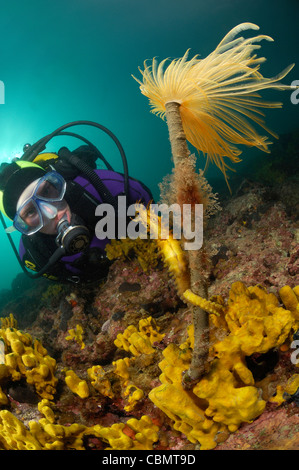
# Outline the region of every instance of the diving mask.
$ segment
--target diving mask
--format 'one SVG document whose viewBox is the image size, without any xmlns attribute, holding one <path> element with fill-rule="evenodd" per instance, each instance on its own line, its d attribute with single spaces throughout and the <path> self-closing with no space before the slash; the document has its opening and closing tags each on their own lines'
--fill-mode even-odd
<svg viewBox="0 0 299 470">
<path fill-rule="evenodd" d="M 60 210 L 67 204 L 63 200 L 66 189 L 66 183 L 62 176 L 55 171 L 50 171 L 44 176 L 30 184 L 23 192 L 19 199 L 17 207 L 17 211 L 13 221 L 13 225 L 15 229 L 26 235 L 32 235 L 38 231 L 56 217 L 58 210 Z"/>
</svg>

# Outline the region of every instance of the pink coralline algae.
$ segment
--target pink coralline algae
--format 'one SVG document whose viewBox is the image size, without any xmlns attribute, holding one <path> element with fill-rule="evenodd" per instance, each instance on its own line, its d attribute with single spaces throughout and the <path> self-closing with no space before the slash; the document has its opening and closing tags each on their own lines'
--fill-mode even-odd
<svg viewBox="0 0 299 470">
<path fill-rule="evenodd" d="M 247 285 L 261 284 L 275 293 L 283 285 L 288 284 L 291 288 L 299 283 L 298 257 L 299 226 L 293 219 L 288 216 L 284 205 L 278 201 L 272 204 L 265 200 L 265 190 L 258 187 L 251 190 L 251 191 L 233 199 L 212 222 L 206 234 L 212 257 L 211 293 L 226 294 L 232 282 L 241 280 Z"/>
<path fill-rule="evenodd" d="M 244 425 L 235 433 L 230 436 L 225 442 L 217 447 L 216 450 L 298 450 L 299 446 L 299 416 L 296 410 L 296 406 L 289 406 L 287 407 L 282 407 L 278 410 L 267 410 L 258 418 L 252 423 Z"/>
</svg>

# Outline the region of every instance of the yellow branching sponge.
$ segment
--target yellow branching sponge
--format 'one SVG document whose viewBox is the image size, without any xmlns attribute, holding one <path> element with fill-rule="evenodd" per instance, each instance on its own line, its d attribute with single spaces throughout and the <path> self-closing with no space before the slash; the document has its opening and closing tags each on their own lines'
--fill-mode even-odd
<svg viewBox="0 0 299 470">
<path fill-rule="evenodd" d="M 38 441 L 30 431 L 25 426 L 22 421 L 18 420 L 12 413 L 7 410 L 2 410 L 0 413 L 0 449 L 5 450 L 42 450 L 42 447 Z"/>
<path fill-rule="evenodd" d="M 201 399 L 206 400 L 209 406 L 205 410 L 205 415 L 211 417 L 215 422 L 225 424 L 230 432 L 235 432 L 243 422 L 251 422 L 264 411 L 266 402 L 260 398 L 259 390 L 253 386 L 246 386 L 236 377 L 232 371 L 227 369 L 225 365 L 220 360 L 216 360 L 213 365 L 210 373 L 193 388 L 193 393 Z"/>
<path fill-rule="evenodd" d="M 124 406 L 124 411 L 129 412 L 133 410 L 138 402 L 144 398 L 144 394 L 143 390 L 134 385 L 130 380 L 130 373 L 129 368 L 133 365 L 135 361 L 135 357 L 129 358 L 120 359 L 114 362 L 113 361 L 114 370 L 114 374 L 120 378 L 121 385 L 122 389 L 122 394 L 123 398 L 127 401 L 127 405 Z"/>
<path fill-rule="evenodd" d="M 129 378 L 129 368 L 133 363 L 135 360 L 135 358 L 123 358 L 125 359 L 120 359 L 112 363 L 114 368 L 114 373 L 120 377 L 124 383 L 126 385 L 127 385 Z"/>
<path fill-rule="evenodd" d="M 163 352 L 164 360 L 158 365 L 162 371 L 160 378 L 162 385 L 150 391 L 149 399 L 174 421 L 173 427 L 186 435 L 191 442 L 200 444 L 201 449 L 210 449 L 216 446 L 226 433 L 236 431 L 242 422 L 250 422 L 263 412 L 266 403 L 261 397 L 251 372 L 246 366 L 246 357 L 256 353 L 264 353 L 273 348 L 283 345 L 298 327 L 297 314 L 298 299 L 296 295 L 298 289 L 284 288 L 279 294 L 288 310 L 280 306 L 277 297 L 258 286 L 246 288 L 240 281 L 232 285 L 226 306 L 222 297 L 216 297 L 205 305 L 215 325 L 223 330 L 224 339 L 211 345 L 210 352 L 212 359 L 210 370 L 188 393 L 181 387 L 182 373 L 190 366 L 191 352 L 187 347 L 193 345 L 192 337 L 180 347 L 171 343 Z M 294 392 L 298 382 L 295 377 L 287 387 Z M 199 302 L 204 300 L 188 294 L 188 301 Z M 189 334 L 193 335 L 193 329 L 189 328 Z"/>
<path fill-rule="evenodd" d="M 45 399 L 42 400 L 42 401 L 38 403 L 38 410 L 39 410 L 41 414 L 43 414 L 45 418 L 50 422 L 48 423 L 54 424 L 55 422 L 55 416 L 53 411 L 51 407 L 51 403 L 49 400 Z"/>
<path fill-rule="evenodd" d="M 134 325 L 130 325 L 122 334 L 119 334 L 114 342 L 117 347 L 131 353 L 135 357 L 129 358 L 121 359 L 113 363 L 114 367 L 114 373 L 121 378 L 123 392 L 122 393 L 123 398 L 127 399 L 127 405 L 123 408 L 127 412 L 132 411 L 140 400 L 144 398 L 144 391 L 129 381 L 129 368 L 135 359 L 142 354 L 151 355 L 156 351 L 153 346 L 157 343 L 161 342 L 165 335 L 159 333 L 159 328 L 152 317 L 148 317 L 148 318 L 140 320 L 138 330 Z"/>
<path fill-rule="evenodd" d="M 201 401 L 189 391 L 184 390 L 181 384 L 182 380 L 182 372 L 188 368 L 190 363 L 191 357 L 190 352 L 182 350 L 176 345 L 172 343 L 163 352 L 164 359 L 159 365 L 162 371 L 160 378 L 162 385 L 155 388 L 149 393 L 149 397 L 157 407 L 161 409 L 169 418 L 173 420 L 173 428 L 181 433 L 185 434 L 189 441 L 193 443 L 200 443 L 201 449 L 212 449 L 217 445 L 216 436 L 221 434 L 225 430 L 225 426 L 214 422 L 210 417 L 206 416 L 204 411 L 208 402 Z"/>
<path fill-rule="evenodd" d="M 17 328 L 17 321 L 14 317 L 12 313 L 10 313 L 9 317 L 4 317 L 0 319 L 1 323 L 1 327 L 2 329 L 11 328 Z"/>
<path fill-rule="evenodd" d="M 102 366 L 98 365 L 92 367 L 87 370 L 91 384 L 99 393 L 112 399 L 119 394 L 119 383 L 121 388 L 121 395 L 127 403 L 124 407 L 125 412 L 131 412 L 140 400 L 144 398 L 144 391 L 130 381 L 130 374 L 129 369 L 136 359 L 134 358 L 128 358 L 120 359 L 114 362 L 113 363 L 113 370 L 105 370 Z M 112 383 L 116 385 L 117 393 L 113 391 Z"/>
<path fill-rule="evenodd" d="M 28 383 L 34 385 L 35 389 L 39 396 L 43 398 L 52 399 L 56 391 L 57 380 L 55 377 L 56 361 L 47 354 L 47 351 L 37 339 L 33 339 L 30 334 L 24 333 L 16 328 L 16 322 L 11 314 L 10 318 L 2 319 L 0 333 L 0 337 L 5 346 L 5 357 L 4 364 L 0 364 L 0 384 L 3 377 L 7 377 L 15 381 L 19 380 L 24 376 Z M 6 400 L 2 397 L 1 403 Z"/>
<path fill-rule="evenodd" d="M 114 393 L 113 393 L 111 384 L 109 379 L 107 376 L 106 372 L 103 368 L 103 367 L 99 365 L 95 365 L 87 370 L 88 375 L 90 380 L 93 387 L 103 395 L 112 398 L 114 397 Z"/>
<path fill-rule="evenodd" d="M 246 288 L 242 282 L 237 282 L 232 285 L 229 295 L 229 298 L 225 313 L 225 318 L 230 336 L 223 341 L 221 345 L 214 346 L 219 350 L 217 354 L 221 354 L 221 350 L 226 349 L 230 342 L 239 343 L 240 352 L 248 356 L 254 353 L 264 353 L 272 348 L 281 346 L 287 339 L 292 329 L 296 329 L 296 319 L 291 311 L 279 306 L 279 301 L 274 294 L 268 294 L 265 289 L 257 286 Z"/>
<path fill-rule="evenodd" d="M 75 372 L 71 370 L 67 370 L 66 373 L 65 381 L 67 385 L 73 393 L 77 394 L 80 398 L 85 398 L 89 397 L 89 390 L 87 382 L 78 377 Z"/>
<path fill-rule="evenodd" d="M 138 239 L 134 240 L 127 238 L 125 239 L 113 240 L 107 245 L 105 249 L 107 254 L 108 259 L 112 260 L 119 258 L 131 258 L 133 253 L 138 261 L 142 269 L 146 272 L 157 265 L 159 258 L 159 254 L 157 249 L 157 245 L 155 240 L 146 239 Z"/>
<path fill-rule="evenodd" d="M 151 316 L 146 319 L 141 319 L 139 322 L 139 331 L 134 325 L 130 325 L 123 333 L 118 334 L 116 339 L 114 342 L 117 347 L 131 353 L 135 356 L 139 356 L 141 354 L 150 354 L 155 352 L 154 348 L 152 347 L 155 342 L 159 342 L 163 339 L 164 335 L 159 333 L 159 329 L 156 324 L 155 320 Z"/>
<path fill-rule="evenodd" d="M 6 395 L 2 390 L 0 386 L 0 405 L 7 405 L 8 403 L 8 399 Z"/>
<path fill-rule="evenodd" d="M 152 347 L 148 338 L 144 338 L 138 331 L 138 330 L 134 325 L 130 325 L 123 333 L 118 334 L 116 339 L 114 342 L 119 349 L 123 349 L 128 352 L 131 352 L 134 356 L 138 356 L 143 353 L 146 354 L 154 353 L 154 349 Z"/>
<path fill-rule="evenodd" d="M 68 341 L 74 340 L 83 350 L 85 348 L 85 344 L 83 341 L 83 336 L 84 332 L 82 326 L 78 324 L 77 323 L 76 328 L 68 330 L 68 336 L 67 336 L 64 338 Z"/>
<path fill-rule="evenodd" d="M 269 401 L 278 405 L 278 406 L 282 404 L 288 397 L 296 393 L 299 387 L 299 374 L 293 374 L 284 386 L 280 385 L 277 386 L 277 389 L 276 394 L 273 398 L 272 396 Z"/>
<path fill-rule="evenodd" d="M 159 428 L 154 424 L 149 416 L 143 415 L 140 420 L 133 418 L 128 420 L 126 424 L 122 423 L 117 423 L 108 428 L 103 428 L 97 425 L 96 424 L 93 428 L 97 436 L 102 438 L 111 445 L 105 450 L 152 450 L 154 441 L 155 443 L 158 439 L 158 434 Z M 126 427 L 130 431 L 125 434 Z M 129 434 L 133 434 L 133 437 L 129 437 Z"/>
<path fill-rule="evenodd" d="M 128 399 L 128 403 L 124 408 L 125 411 L 128 412 L 132 411 L 137 403 L 144 397 L 144 393 L 143 390 L 137 387 L 133 384 L 129 384 L 131 385 L 128 385 L 123 394 L 124 397 Z"/>
<path fill-rule="evenodd" d="M 135 357 L 132 358 L 128 358 L 120 359 L 114 362 L 113 361 L 114 370 L 114 374 L 120 378 L 120 380 L 122 391 L 122 397 L 127 401 L 127 405 L 124 406 L 124 411 L 129 412 L 133 410 L 138 402 L 144 398 L 144 394 L 143 390 L 133 384 L 130 380 L 130 367 L 135 363 Z"/>
<path fill-rule="evenodd" d="M 154 442 L 158 441 L 158 434 L 159 428 L 154 424 L 149 416 L 142 416 L 140 420 L 134 419 L 130 419 L 125 423 L 116 423 L 109 427 L 103 427 L 99 425 L 88 427 L 75 423 L 68 426 L 59 425 L 55 423 L 55 415 L 48 400 L 42 400 L 38 406 L 39 410 L 44 417 L 37 421 L 30 421 L 27 428 L 24 423 L 7 410 L 0 411 L 0 450 L 84 450 L 84 440 L 85 436 L 90 436 L 100 438 L 104 444 L 109 445 L 106 450 L 152 450 Z"/>
<path fill-rule="evenodd" d="M 294 287 L 292 290 L 289 286 L 285 286 L 280 289 L 279 294 L 283 303 L 287 309 L 291 311 L 292 314 L 298 322 L 298 328 L 299 326 L 299 286 Z"/>
</svg>

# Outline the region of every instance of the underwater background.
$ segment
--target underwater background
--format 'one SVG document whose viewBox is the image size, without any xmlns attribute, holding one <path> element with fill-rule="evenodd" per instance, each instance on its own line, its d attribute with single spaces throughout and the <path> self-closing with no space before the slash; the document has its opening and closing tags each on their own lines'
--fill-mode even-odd
<svg viewBox="0 0 299 470">
<path fill-rule="evenodd" d="M 130 175 L 141 180 L 152 189 L 155 199 L 159 198 L 158 184 L 172 168 L 167 125 L 150 113 L 147 99 L 141 95 L 137 82 L 132 78 L 132 74 L 139 78 L 138 66 L 142 67 L 145 59 L 179 58 L 190 48 L 190 57 L 198 54 L 203 57 L 207 56 L 231 28 L 242 22 L 252 22 L 260 26 L 260 33 L 274 37 L 274 43 L 263 42 L 259 55 L 268 59 L 262 66 L 263 76 L 273 77 L 291 63 L 297 64 L 283 82 L 288 84 L 299 79 L 299 35 L 298 24 L 299 2 L 295 0 L 250 1 L 230 0 L 154 0 L 150 2 L 137 0 L 32 0 L 28 2 L 13 0 L 6 2 L 2 0 L 0 16 L 0 78 L 5 88 L 5 103 L 0 105 L 0 163 L 21 155 L 24 143 L 33 143 L 63 124 L 77 120 L 93 120 L 109 128 L 118 138 L 124 147 L 128 160 Z M 283 108 L 267 111 L 266 120 L 269 127 L 280 135 L 295 131 L 298 127 L 299 105 L 292 104 L 289 92 L 266 92 L 264 97 L 284 102 Z M 2 229 L 0 234 L 1 260 L 0 290 L 10 288 L 12 280 L 21 271 L 5 233 Z M 230 173 L 233 191 L 238 187 L 244 177 L 251 178 L 256 168 L 268 162 L 271 156 L 254 149 L 244 149 L 243 162 L 236 166 L 237 174 Z M 116 170 L 122 171 L 122 163 L 115 144 L 104 134 L 94 129 L 77 128 L 98 147 Z M 210 165 L 206 176 L 215 191 L 228 198 L 229 193 L 220 170 Z M 64 143 L 74 150 L 80 141 L 63 141 L 60 136 L 46 148 L 50 151 L 57 151 Z M 202 158 L 202 169 L 206 161 Z"/>
</svg>

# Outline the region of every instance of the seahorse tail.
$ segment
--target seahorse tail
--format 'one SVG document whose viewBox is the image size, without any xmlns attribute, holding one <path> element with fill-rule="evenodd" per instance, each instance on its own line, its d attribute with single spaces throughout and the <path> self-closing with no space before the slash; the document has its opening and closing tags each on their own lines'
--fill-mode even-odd
<svg viewBox="0 0 299 470">
<path fill-rule="evenodd" d="M 187 289 L 183 294 L 184 299 L 191 303 L 192 304 L 201 308 L 205 311 L 211 314 L 214 314 L 218 316 L 222 313 L 223 313 L 223 306 L 214 302 L 210 301 L 199 296 L 195 294 L 189 289 Z"/>
</svg>

